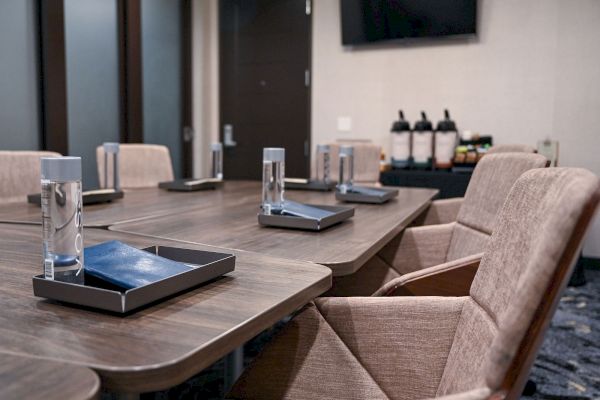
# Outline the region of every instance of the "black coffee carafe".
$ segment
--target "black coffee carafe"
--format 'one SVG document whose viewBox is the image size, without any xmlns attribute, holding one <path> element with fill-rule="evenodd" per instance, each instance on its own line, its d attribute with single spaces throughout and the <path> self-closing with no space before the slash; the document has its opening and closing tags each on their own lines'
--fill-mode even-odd
<svg viewBox="0 0 600 400">
<path fill-rule="evenodd" d="M 412 140 L 411 153 L 414 167 L 423 169 L 432 167 L 433 153 L 433 124 L 428 120 L 424 110 L 421 113 L 421 119 L 415 123 L 412 134 Z"/>
<path fill-rule="evenodd" d="M 411 155 L 411 135 L 410 124 L 404 118 L 403 110 L 399 110 L 399 120 L 394 122 L 391 129 L 392 136 L 392 140 L 391 163 L 394 168 L 405 168 L 409 166 Z"/>
<path fill-rule="evenodd" d="M 458 142 L 458 133 L 455 122 L 450 119 L 449 112 L 446 108 L 444 111 L 444 119 L 438 122 L 434 138 L 434 152 L 435 168 L 446 169 L 451 168 L 456 146 Z"/>
</svg>

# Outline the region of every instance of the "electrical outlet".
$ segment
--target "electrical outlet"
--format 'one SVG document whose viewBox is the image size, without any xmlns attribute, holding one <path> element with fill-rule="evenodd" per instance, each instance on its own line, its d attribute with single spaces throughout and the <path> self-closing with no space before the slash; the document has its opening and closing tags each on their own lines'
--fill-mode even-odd
<svg viewBox="0 0 600 400">
<path fill-rule="evenodd" d="M 350 132 L 352 129 L 352 118 L 348 116 L 341 116 L 337 118 L 337 130 L 341 132 Z"/>
</svg>

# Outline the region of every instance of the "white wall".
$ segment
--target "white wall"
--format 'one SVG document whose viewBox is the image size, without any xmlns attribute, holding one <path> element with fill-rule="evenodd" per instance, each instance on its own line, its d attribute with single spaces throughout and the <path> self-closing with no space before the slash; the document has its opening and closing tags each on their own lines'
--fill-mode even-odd
<svg viewBox="0 0 600 400">
<path fill-rule="evenodd" d="M 537 141 L 549 137 L 560 142 L 560 164 L 564 166 L 580 166 L 600 174 L 600 22 L 600 0 L 480 0 L 479 33 L 475 40 L 421 42 L 417 44 L 385 46 L 352 49 L 341 47 L 339 0 L 315 0 L 313 20 L 313 48 L 312 139 L 315 144 L 342 138 L 370 138 L 389 152 L 390 137 L 389 130 L 399 108 L 403 108 L 410 121 L 416 119 L 420 110 L 425 110 L 435 123 L 441 118 L 443 109 L 448 107 L 459 127 L 494 136 L 495 143 L 527 143 L 535 145 Z M 598 218 L 586 242 L 585 255 L 600 257 L 600 218 Z M 340 115 L 352 117 L 352 132 L 337 132 L 337 119 Z"/>
</svg>

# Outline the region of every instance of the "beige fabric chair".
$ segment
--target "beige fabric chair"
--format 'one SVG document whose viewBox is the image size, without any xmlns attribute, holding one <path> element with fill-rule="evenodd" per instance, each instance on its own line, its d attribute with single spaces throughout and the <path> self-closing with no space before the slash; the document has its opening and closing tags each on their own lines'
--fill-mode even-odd
<svg viewBox="0 0 600 400">
<path fill-rule="evenodd" d="M 455 221 L 461 206 L 465 198 L 451 198 L 449 199 L 442 199 L 433 201 L 431 205 L 423 215 L 417 220 L 416 225 L 427 225 L 448 223 Z M 498 145 L 491 148 L 488 152 L 488 154 L 492 154 L 512 152 L 531 153 L 536 153 L 536 150 L 532 146 L 515 144 L 513 145 Z"/>
<path fill-rule="evenodd" d="M 493 154 L 511 152 L 516 152 L 535 153 L 537 152 L 535 147 L 529 145 L 523 144 L 502 144 L 493 146 L 488 150 L 487 154 Z"/>
<path fill-rule="evenodd" d="M 160 182 L 174 180 L 174 175 L 169 150 L 166 146 L 149 144 L 120 144 L 119 155 L 119 170 L 120 184 L 123 189 L 127 189 L 149 187 L 154 187 Z M 99 176 L 100 187 L 104 187 L 104 151 L 102 146 L 98 146 L 96 150 L 98 177 Z M 112 187 L 112 164 L 109 163 L 108 179 L 109 187 Z"/>
<path fill-rule="evenodd" d="M 380 252 L 359 269 L 357 273 L 346 277 L 334 278 L 334 284 L 328 295 L 332 296 L 345 295 L 370 295 L 389 280 L 404 274 L 445 263 L 460 262 L 462 258 L 483 252 L 494 227 L 497 214 L 514 182 L 525 172 L 532 169 L 546 167 L 546 158 L 538 154 L 514 153 L 487 155 L 480 161 L 473 174 L 462 205 L 455 222 L 444 224 L 413 227 L 408 228 L 389 242 Z"/>
<path fill-rule="evenodd" d="M 7 202 L 26 201 L 27 194 L 41 193 L 40 157 L 57 157 L 62 155 L 56 152 L 40 151 L 0 151 L 0 202 Z"/>
<path fill-rule="evenodd" d="M 354 148 L 354 180 L 356 183 L 375 184 L 379 181 L 380 168 L 381 147 L 374 144 L 361 142 L 350 142 L 348 143 L 338 143 L 330 144 L 331 153 L 330 157 L 331 167 L 331 175 L 336 182 L 339 178 L 339 148 L 343 145 L 352 145 Z"/>
<path fill-rule="evenodd" d="M 439 398 L 448 400 L 513 399 L 519 398 L 538 349 L 568 277 L 600 198 L 600 185 L 597 177 L 584 169 L 534 169 L 522 175 L 510 192 L 500 214 L 497 225 L 468 297 L 413 297 L 321 298 L 305 307 L 264 350 L 240 378 L 228 396 L 233 399 L 314 399 L 319 398 L 368 399 L 420 399 Z"/>
</svg>

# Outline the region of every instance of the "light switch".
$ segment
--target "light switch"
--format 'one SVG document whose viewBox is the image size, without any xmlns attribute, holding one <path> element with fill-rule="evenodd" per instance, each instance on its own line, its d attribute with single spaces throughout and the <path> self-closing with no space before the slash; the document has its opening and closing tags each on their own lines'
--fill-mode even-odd
<svg viewBox="0 0 600 400">
<path fill-rule="evenodd" d="M 352 118 L 348 116 L 341 116 L 337 118 L 337 130 L 341 132 L 350 132 L 352 129 Z"/>
</svg>

